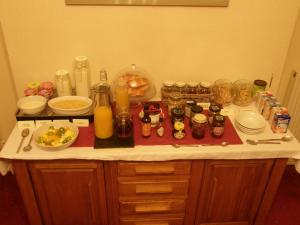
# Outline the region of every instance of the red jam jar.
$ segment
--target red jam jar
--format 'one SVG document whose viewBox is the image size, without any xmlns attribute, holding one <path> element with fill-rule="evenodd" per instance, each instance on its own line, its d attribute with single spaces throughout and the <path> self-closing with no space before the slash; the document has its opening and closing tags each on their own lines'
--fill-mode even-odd
<svg viewBox="0 0 300 225">
<path fill-rule="evenodd" d="M 207 119 L 205 115 L 200 113 L 194 116 L 192 120 L 192 134 L 193 138 L 200 139 L 204 137 L 207 123 Z"/>
<path fill-rule="evenodd" d="M 224 133 L 224 127 L 225 117 L 219 114 L 215 114 L 217 115 L 214 115 L 213 122 L 211 127 L 211 131 L 213 136 L 219 138 L 217 137 L 222 137 Z"/>
</svg>

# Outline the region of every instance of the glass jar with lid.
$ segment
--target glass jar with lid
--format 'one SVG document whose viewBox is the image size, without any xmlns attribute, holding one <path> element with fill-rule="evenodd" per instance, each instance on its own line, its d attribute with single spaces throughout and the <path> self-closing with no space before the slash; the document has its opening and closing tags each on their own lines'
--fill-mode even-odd
<svg viewBox="0 0 300 225">
<path fill-rule="evenodd" d="M 170 98 L 170 94 L 175 91 L 175 82 L 170 80 L 168 80 L 163 82 L 163 85 L 161 89 L 161 98 L 163 103 L 166 104 L 169 98 Z"/>
<path fill-rule="evenodd" d="M 192 122 L 192 135 L 194 138 L 199 139 L 203 138 L 205 136 L 205 132 L 206 128 L 207 120 L 206 116 L 203 114 L 197 114 L 193 117 Z"/>
<path fill-rule="evenodd" d="M 174 91 L 175 87 L 175 82 L 170 80 L 166 80 L 168 81 L 164 81 L 163 84 L 163 90 L 164 92 L 169 94 Z"/>
<path fill-rule="evenodd" d="M 179 81 L 175 83 L 175 87 L 176 91 L 180 93 L 181 94 L 186 94 L 187 92 L 187 88 L 186 83 L 182 81 Z"/>
<path fill-rule="evenodd" d="M 178 107 L 183 109 L 184 107 L 184 102 L 182 98 L 181 99 L 181 94 L 178 92 L 174 92 L 170 94 L 170 98 L 168 100 L 168 113 L 170 117 L 171 115 L 171 110 L 174 108 Z"/>
<path fill-rule="evenodd" d="M 224 126 L 225 118 L 222 114 L 221 116 L 218 112 L 218 114 L 215 114 L 213 118 L 213 122 L 211 127 L 211 131 L 213 136 L 219 138 L 217 137 L 222 137 L 224 133 Z"/>
<path fill-rule="evenodd" d="M 172 124 L 174 125 L 176 121 L 184 122 L 184 118 L 185 114 L 183 109 L 178 107 L 174 107 L 176 108 L 173 108 L 171 112 L 172 118 Z"/>
<path fill-rule="evenodd" d="M 200 82 L 198 90 L 198 94 L 209 94 L 211 93 L 211 89 L 212 83 L 207 81 L 203 81 L 201 82 Z"/>
<path fill-rule="evenodd" d="M 231 104 L 232 100 L 234 95 L 232 82 L 228 80 L 224 79 L 220 79 L 215 81 L 213 86 L 212 89 L 214 96 L 214 101 L 218 104 L 223 105 L 227 105 Z"/>
<path fill-rule="evenodd" d="M 211 105 L 209 107 L 208 117 L 208 121 L 209 125 L 212 125 L 214 116 L 218 113 L 220 113 L 221 109 L 217 104 L 213 103 L 211 103 Z"/>
<path fill-rule="evenodd" d="M 187 92 L 186 90 L 187 94 L 197 94 L 197 89 L 198 83 L 196 82 L 191 82 L 193 81 L 187 83 Z"/>
<path fill-rule="evenodd" d="M 194 116 L 203 112 L 203 107 L 200 106 L 195 104 L 195 106 L 194 104 L 191 108 L 190 119 L 190 126 L 192 126 L 192 121 Z"/>
<path fill-rule="evenodd" d="M 233 103 L 239 106 L 247 106 L 251 104 L 253 99 L 252 97 L 253 91 L 253 85 L 249 80 L 243 79 L 242 80 L 238 80 L 234 82 L 233 86 L 234 90 L 234 96 Z"/>
</svg>

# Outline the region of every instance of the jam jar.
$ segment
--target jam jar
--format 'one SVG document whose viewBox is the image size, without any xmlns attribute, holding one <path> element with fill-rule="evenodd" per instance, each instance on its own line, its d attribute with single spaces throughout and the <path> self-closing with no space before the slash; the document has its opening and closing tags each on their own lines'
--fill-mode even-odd
<svg viewBox="0 0 300 225">
<path fill-rule="evenodd" d="M 183 109 L 181 108 L 175 107 L 177 108 L 173 108 L 171 112 L 172 118 L 172 123 L 174 126 L 175 122 L 177 122 L 178 121 L 184 123 L 184 119 L 185 113 Z"/>
<path fill-rule="evenodd" d="M 219 138 L 217 137 L 222 137 L 224 133 L 224 127 L 225 117 L 223 115 L 217 114 L 215 116 L 214 114 L 211 130 L 213 136 Z"/>
<path fill-rule="evenodd" d="M 187 94 L 197 94 L 197 91 L 198 87 L 197 89 L 198 83 L 194 82 L 188 82 L 187 85 Z"/>
<path fill-rule="evenodd" d="M 185 136 L 185 128 L 184 123 L 180 121 L 176 121 L 173 125 L 173 137 L 176 139 L 183 139 Z"/>
<path fill-rule="evenodd" d="M 175 83 L 175 87 L 176 91 L 177 91 L 181 94 L 186 94 L 187 92 L 187 87 L 185 82 L 179 81 Z"/>
<path fill-rule="evenodd" d="M 195 115 L 203 112 L 203 108 L 201 106 L 197 105 L 193 105 L 191 108 L 190 119 L 190 126 L 192 126 L 192 122 L 193 118 Z"/>
<path fill-rule="evenodd" d="M 190 118 L 191 114 L 191 110 L 192 106 L 196 105 L 196 102 L 193 100 L 188 100 L 187 102 L 186 100 L 185 109 L 185 116 L 189 118 Z"/>
<path fill-rule="evenodd" d="M 194 116 L 192 120 L 192 136 L 197 139 L 200 139 L 204 137 L 206 128 L 207 120 L 206 116 L 203 114 L 199 113 Z"/>
<path fill-rule="evenodd" d="M 171 116 L 171 112 L 173 108 L 182 108 L 183 110 L 184 106 L 184 102 L 182 98 L 181 99 L 181 94 L 178 92 L 174 92 L 170 94 L 170 98 L 168 100 L 168 112 L 169 116 Z"/>
<path fill-rule="evenodd" d="M 208 117 L 208 118 L 209 125 L 212 125 L 214 116 L 215 114 L 220 113 L 221 109 L 217 104 L 213 103 L 212 103 L 209 108 Z"/>
</svg>

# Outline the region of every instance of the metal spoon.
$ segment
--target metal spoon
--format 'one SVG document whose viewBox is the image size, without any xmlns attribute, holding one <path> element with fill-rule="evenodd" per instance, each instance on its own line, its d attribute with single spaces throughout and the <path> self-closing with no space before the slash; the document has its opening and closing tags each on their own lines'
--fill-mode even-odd
<svg viewBox="0 0 300 225">
<path fill-rule="evenodd" d="M 21 147 L 25 138 L 29 135 L 30 130 L 27 128 L 26 128 L 22 130 L 21 134 L 22 138 L 19 145 L 17 150 L 16 153 L 19 153 Z"/>
<path fill-rule="evenodd" d="M 23 147 L 23 151 L 27 152 L 31 150 L 32 149 L 31 142 L 33 138 L 33 132 L 32 134 L 29 141 L 27 145 Z"/>
<path fill-rule="evenodd" d="M 293 136 L 287 135 L 284 136 L 280 138 L 268 139 L 263 139 L 257 141 L 283 141 L 287 142 L 293 140 Z"/>
<path fill-rule="evenodd" d="M 176 148 L 185 147 L 193 147 L 208 146 L 213 146 L 211 145 L 220 146 L 225 146 L 229 145 L 229 142 L 223 141 L 225 142 L 223 142 L 220 144 L 207 144 L 195 145 L 181 144 L 183 145 L 179 144 L 172 144 L 172 146 Z"/>
<path fill-rule="evenodd" d="M 281 144 L 281 142 L 266 141 L 258 141 L 250 139 L 247 139 L 246 141 L 247 143 L 252 145 L 263 144 Z"/>
<path fill-rule="evenodd" d="M 175 144 L 177 143 L 171 145 L 176 148 L 185 147 L 198 147 L 201 145 L 195 145 L 181 144 Z"/>
<path fill-rule="evenodd" d="M 219 146 L 223 146 L 224 147 L 230 144 L 229 142 L 225 141 L 219 144 L 202 144 L 202 146 L 213 146 L 211 145 Z"/>
</svg>

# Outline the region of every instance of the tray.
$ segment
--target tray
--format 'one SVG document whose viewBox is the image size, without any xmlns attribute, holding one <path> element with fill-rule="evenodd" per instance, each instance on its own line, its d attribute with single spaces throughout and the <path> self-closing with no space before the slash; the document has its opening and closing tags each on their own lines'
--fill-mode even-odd
<svg viewBox="0 0 300 225">
<path fill-rule="evenodd" d="M 88 119 L 90 123 L 93 122 L 94 118 L 93 113 L 93 108 L 91 107 L 90 111 L 84 114 L 80 115 L 62 115 L 56 114 L 52 111 L 50 107 L 47 106 L 41 113 L 32 115 L 29 115 L 22 113 L 19 109 L 16 113 L 16 120 L 19 121 L 38 120 L 63 120 L 82 119 Z"/>
<path fill-rule="evenodd" d="M 111 138 L 107 139 L 97 139 L 99 138 L 95 137 L 94 145 L 94 149 L 112 148 L 132 148 L 135 146 L 134 141 L 134 137 L 132 134 L 130 137 L 122 139 L 118 138 L 117 135 L 114 134 Z"/>
</svg>

